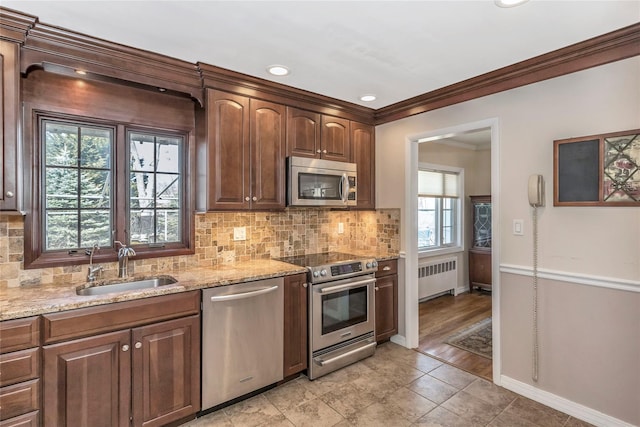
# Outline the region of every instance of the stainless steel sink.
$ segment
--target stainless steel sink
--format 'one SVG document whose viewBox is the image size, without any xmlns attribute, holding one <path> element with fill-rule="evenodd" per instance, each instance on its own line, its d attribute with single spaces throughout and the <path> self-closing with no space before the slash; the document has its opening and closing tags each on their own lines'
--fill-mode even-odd
<svg viewBox="0 0 640 427">
<path fill-rule="evenodd" d="M 80 287 L 76 289 L 76 295 L 87 296 L 101 295 L 109 293 L 120 292 L 152 288 L 169 285 L 177 283 L 176 279 L 170 276 L 162 276 L 158 277 L 122 282 L 111 282 L 89 287 Z"/>
</svg>

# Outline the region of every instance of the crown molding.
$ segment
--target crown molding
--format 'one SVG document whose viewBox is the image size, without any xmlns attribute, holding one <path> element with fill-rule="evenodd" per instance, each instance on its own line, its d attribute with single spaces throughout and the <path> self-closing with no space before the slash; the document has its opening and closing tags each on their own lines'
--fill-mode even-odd
<svg viewBox="0 0 640 427">
<path fill-rule="evenodd" d="M 22 43 L 25 41 L 28 31 L 35 25 L 38 20 L 37 17 L 9 9 L 0 7 L 0 40 L 5 40 L 18 43 Z"/>
<path fill-rule="evenodd" d="M 639 23 L 593 38 L 487 73 L 375 110 L 375 124 L 379 125 L 436 109 L 523 86 L 552 78 L 640 55 L 640 23 Z"/>
<path fill-rule="evenodd" d="M 282 84 L 199 62 L 198 67 L 201 73 L 204 88 L 213 88 L 251 97 L 284 104 L 290 106 L 310 110 L 324 114 L 337 116 L 366 123 L 373 124 L 373 118 L 375 110 L 345 101 L 321 95 Z"/>
</svg>

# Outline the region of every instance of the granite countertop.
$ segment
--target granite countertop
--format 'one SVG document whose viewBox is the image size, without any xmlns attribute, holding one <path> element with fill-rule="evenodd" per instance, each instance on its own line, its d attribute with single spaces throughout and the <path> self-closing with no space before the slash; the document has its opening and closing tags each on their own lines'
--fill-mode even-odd
<svg viewBox="0 0 640 427">
<path fill-rule="evenodd" d="M 0 288 L 0 321 L 87 307 L 162 295 L 184 292 L 199 289 L 290 275 L 307 272 L 306 268 L 275 260 L 263 259 L 246 262 L 227 264 L 209 268 L 194 268 L 186 271 L 164 274 L 160 272 L 154 276 L 169 275 L 176 279 L 177 283 L 160 287 L 90 296 L 80 296 L 76 294 L 76 288 L 84 287 L 87 283 L 75 283 L 64 286 L 59 285 L 44 285 L 31 287 L 9 288 Z M 386 253 L 359 253 L 363 255 L 375 257 L 379 260 L 396 259 L 397 255 Z M 144 279 L 150 276 L 138 276 L 134 275 L 127 280 Z"/>
</svg>

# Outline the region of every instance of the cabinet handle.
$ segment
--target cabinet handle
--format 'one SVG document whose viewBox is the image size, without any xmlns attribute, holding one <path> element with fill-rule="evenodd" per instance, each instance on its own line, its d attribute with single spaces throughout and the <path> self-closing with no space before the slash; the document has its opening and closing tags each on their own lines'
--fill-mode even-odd
<svg viewBox="0 0 640 427">
<path fill-rule="evenodd" d="M 135 346 L 136 349 L 140 349 L 142 347 L 142 343 L 140 342 L 136 342 L 134 346 Z"/>
<path fill-rule="evenodd" d="M 250 197 L 246 196 L 248 197 L 245 197 L 245 201 L 249 202 L 250 201 Z"/>
<path fill-rule="evenodd" d="M 374 286 L 375 291 L 378 291 L 379 289 L 380 288 L 376 286 L 375 288 Z"/>
<path fill-rule="evenodd" d="M 321 154 L 321 150 L 319 149 L 315 151 L 319 154 L 320 152 Z"/>
<path fill-rule="evenodd" d="M 391 269 L 391 267 L 389 266 L 385 266 L 384 268 L 383 266 L 383 271 L 390 271 Z"/>
<path fill-rule="evenodd" d="M 308 285 L 306 282 L 301 285 L 305 288 L 309 287 L 308 286 Z"/>
<path fill-rule="evenodd" d="M 327 150 L 325 148 L 322 152 L 325 154 L 327 154 Z"/>
<path fill-rule="evenodd" d="M 252 200 L 255 201 L 257 201 L 257 197 L 255 196 L 253 196 Z"/>
<path fill-rule="evenodd" d="M 11 191 L 7 191 L 6 193 L 6 197 L 8 198 L 12 198 L 14 197 L 14 193 Z"/>
<path fill-rule="evenodd" d="M 126 344 L 122 346 L 122 351 L 125 352 L 129 350 L 129 345 Z"/>
</svg>

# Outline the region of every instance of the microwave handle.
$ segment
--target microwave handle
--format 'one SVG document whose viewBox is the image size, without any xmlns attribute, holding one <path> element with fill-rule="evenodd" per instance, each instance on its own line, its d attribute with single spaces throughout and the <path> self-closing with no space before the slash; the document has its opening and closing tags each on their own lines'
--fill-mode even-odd
<svg viewBox="0 0 640 427">
<path fill-rule="evenodd" d="M 340 194 L 342 201 L 346 204 L 348 200 L 349 190 L 349 181 L 347 176 L 345 172 L 341 177 L 340 190 Z"/>
</svg>

